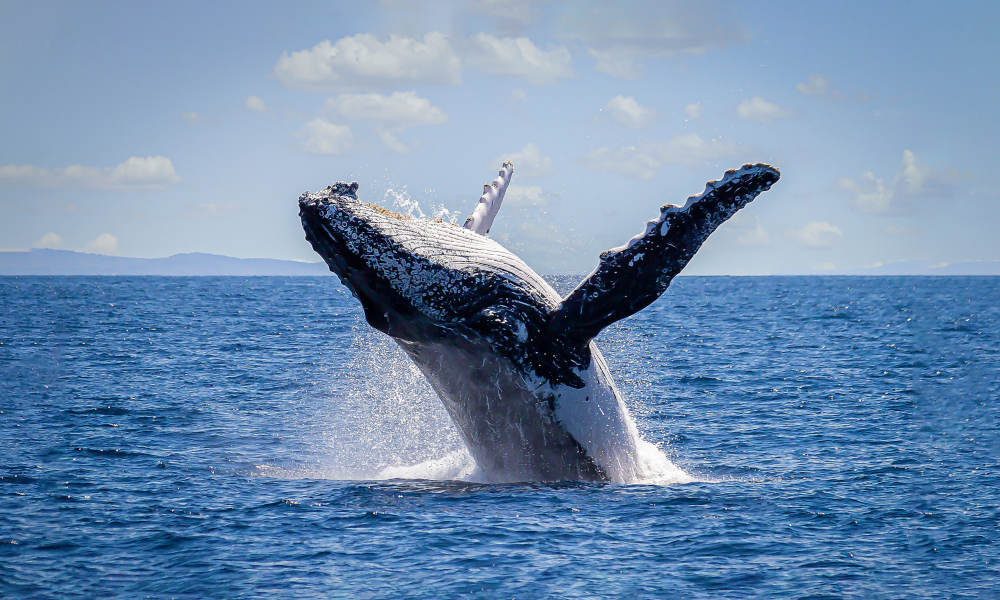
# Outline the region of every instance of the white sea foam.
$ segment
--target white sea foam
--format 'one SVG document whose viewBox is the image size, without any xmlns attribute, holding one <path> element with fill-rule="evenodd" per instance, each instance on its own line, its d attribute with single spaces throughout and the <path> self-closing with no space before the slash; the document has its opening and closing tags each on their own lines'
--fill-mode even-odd
<svg viewBox="0 0 1000 600">
<path fill-rule="evenodd" d="M 657 485 L 665 485 L 679 483 L 687 483 L 695 481 L 693 477 L 671 461 L 660 448 L 640 437 L 637 442 L 638 459 L 640 474 L 637 480 L 631 483 Z"/>
</svg>

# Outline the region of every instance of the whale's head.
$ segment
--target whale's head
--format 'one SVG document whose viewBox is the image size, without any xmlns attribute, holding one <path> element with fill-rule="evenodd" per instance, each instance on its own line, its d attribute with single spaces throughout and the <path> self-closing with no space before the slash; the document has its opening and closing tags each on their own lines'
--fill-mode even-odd
<svg viewBox="0 0 1000 600">
<path fill-rule="evenodd" d="M 530 332 L 539 330 L 560 298 L 530 267 L 495 241 L 462 227 L 436 219 L 418 219 L 360 201 L 357 196 L 358 184 L 339 182 L 316 193 L 304 193 L 299 199 L 300 215 L 308 242 L 363 305 L 367 321 L 375 328 L 405 342 L 438 341 L 448 337 L 475 338 L 495 347 L 527 344 Z M 523 351 L 511 348 L 511 355 L 523 356 Z"/>
</svg>

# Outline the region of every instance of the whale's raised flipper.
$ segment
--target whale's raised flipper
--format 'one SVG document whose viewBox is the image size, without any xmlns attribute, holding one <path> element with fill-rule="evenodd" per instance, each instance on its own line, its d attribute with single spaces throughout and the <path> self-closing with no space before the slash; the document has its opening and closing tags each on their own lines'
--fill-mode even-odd
<svg viewBox="0 0 1000 600">
<path fill-rule="evenodd" d="M 567 296 L 551 314 L 548 331 L 582 350 L 605 327 L 646 307 L 665 291 L 674 276 L 678 274 L 694 255 L 707 237 L 721 224 L 779 179 L 779 171 L 767 164 L 748 164 L 739 169 L 727 171 L 721 180 L 709 182 L 702 194 L 688 198 L 684 206 L 664 205 L 659 218 L 649 221 L 644 232 L 630 240 L 626 245 L 602 253 L 598 267 Z"/>
<path fill-rule="evenodd" d="M 484 191 L 472 214 L 466 220 L 463 227 L 485 236 L 489 231 L 502 203 L 505 192 L 513 172 L 513 164 L 509 161 L 505 161 L 499 172 L 499 176 L 490 183 L 484 185 Z"/>
</svg>

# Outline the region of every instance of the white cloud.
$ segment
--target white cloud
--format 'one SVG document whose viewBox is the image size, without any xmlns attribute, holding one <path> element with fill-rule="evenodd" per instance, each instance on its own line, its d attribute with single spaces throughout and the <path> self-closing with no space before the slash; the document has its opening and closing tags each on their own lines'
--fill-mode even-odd
<svg viewBox="0 0 1000 600">
<path fill-rule="evenodd" d="M 883 180 L 877 177 L 871 172 L 866 172 L 858 179 L 842 178 L 838 181 L 841 188 L 851 193 L 850 203 L 860 211 L 875 214 L 888 214 L 893 212 L 893 201 L 895 194 L 894 188 L 887 188 Z"/>
<path fill-rule="evenodd" d="M 822 95 L 827 93 L 829 89 L 829 83 L 827 79 L 821 75 L 813 74 L 808 77 L 807 81 L 796 84 L 796 88 L 800 93 L 808 95 Z"/>
<path fill-rule="evenodd" d="M 806 224 L 801 228 L 793 232 L 793 236 L 801 243 L 806 246 L 813 248 L 825 248 L 833 246 L 843 238 L 843 233 L 840 228 L 825 221 L 813 221 Z"/>
<path fill-rule="evenodd" d="M 401 154 L 407 154 L 411 149 L 403 142 L 390 130 L 382 128 L 378 128 L 377 133 L 380 140 L 391 150 Z"/>
<path fill-rule="evenodd" d="M 540 186 L 523 186 L 511 184 L 505 194 L 504 204 L 543 207 L 548 204 L 547 196 Z"/>
<path fill-rule="evenodd" d="M 593 150 L 584 158 L 584 162 L 590 167 L 598 170 L 615 172 L 628 177 L 640 179 L 651 179 L 664 164 L 657 151 L 649 146 L 642 148 L 635 146 L 625 146 L 615 149 L 604 147 Z"/>
<path fill-rule="evenodd" d="M 264 112 L 268 111 L 268 107 L 263 100 L 259 97 L 250 95 L 246 100 L 244 104 L 245 108 L 257 112 Z"/>
<path fill-rule="evenodd" d="M 406 153 L 410 149 L 396 135 L 411 126 L 441 124 L 447 121 L 447 114 L 441 109 L 432 105 L 430 101 L 417 95 L 411 91 L 383 95 L 375 93 L 361 94 L 342 94 L 327 100 L 324 107 L 326 114 L 349 120 L 365 120 L 377 123 L 377 132 L 380 139 L 388 148 L 399 153 Z"/>
<path fill-rule="evenodd" d="M 32 244 L 32 247 L 39 248 L 59 248 L 63 243 L 61 236 L 53 232 L 48 232 Z"/>
<path fill-rule="evenodd" d="M 469 38 L 468 61 L 470 65 L 482 71 L 493 74 L 517 77 L 538 84 L 552 83 L 556 80 L 575 76 L 571 65 L 572 60 L 569 50 L 563 46 L 550 46 L 544 50 L 538 47 L 526 37 L 510 38 L 500 38 L 484 33 L 479 33 Z"/>
<path fill-rule="evenodd" d="M 112 184 L 124 187 L 143 186 L 153 184 L 172 183 L 179 179 L 176 174 L 171 161 L 167 157 L 157 156 L 155 157 L 131 157 L 111 170 L 109 177 Z"/>
<path fill-rule="evenodd" d="M 770 235 L 762 226 L 758 217 L 741 211 L 736 213 L 725 225 L 727 230 L 735 233 L 735 239 L 737 243 L 746 246 L 760 246 L 767 245 L 770 241 Z"/>
<path fill-rule="evenodd" d="M 403 84 L 422 83 L 455 84 L 460 83 L 460 61 L 446 36 L 439 32 L 430 32 L 420 39 L 397 35 L 393 35 L 381 40 L 374 35 L 364 33 L 342 38 L 333 43 L 326 39 L 310 49 L 289 53 L 285 51 L 274 66 L 274 74 L 285 86 L 315 89 L 358 87 L 378 88 L 393 87 Z"/>
<path fill-rule="evenodd" d="M 686 134 L 676 136 L 657 146 L 664 163 L 696 165 L 731 156 L 739 152 L 741 148 L 734 143 L 720 138 L 711 138 L 707 140 L 696 134 Z"/>
<path fill-rule="evenodd" d="M 82 251 L 87 252 L 101 254 L 116 254 L 118 247 L 118 239 L 113 235 L 109 233 L 102 233 L 93 240 L 89 241 L 84 247 Z"/>
<path fill-rule="evenodd" d="M 181 113 L 181 118 L 189 124 L 196 125 L 204 121 L 204 117 L 200 113 L 191 111 L 192 112 L 185 112 Z"/>
<path fill-rule="evenodd" d="M 327 100 L 324 107 L 325 113 L 350 120 L 369 120 L 400 128 L 421 125 L 441 124 L 447 121 L 447 114 L 441 109 L 432 105 L 430 101 L 417 95 L 411 91 L 395 92 L 390 95 L 383 95 L 375 93 L 361 94 L 342 94 Z"/>
<path fill-rule="evenodd" d="M 629 80 L 637 79 L 640 75 L 640 70 L 634 61 L 643 54 L 624 50 L 604 50 L 588 48 L 587 52 L 595 61 L 594 70 L 619 78 Z"/>
<path fill-rule="evenodd" d="M 639 62 L 644 59 L 682 54 L 701 54 L 710 49 L 725 46 L 745 40 L 747 35 L 727 18 L 727 12 L 710 2 L 691 3 L 680 1 L 663 1 L 651 4 L 637 0 L 582 5 L 570 4 L 560 21 L 558 34 L 565 39 L 579 41 L 585 45 L 588 53 L 595 61 L 595 69 L 617 78 L 634 79 L 640 75 Z"/>
<path fill-rule="evenodd" d="M 892 215 L 909 214 L 922 202 L 931 202 L 947 200 L 953 196 L 955 191 L 953 174 L 933 170 L 929 167 L 918 162 L 914 153 L 908 149 L 903 151 L 900 170 L 895 176 L 894 180 L 889 184 L 871 172 L 867 172 L 857 179 L 843 178 L 838 182 L 842 189 L 851 193 L 850 204 L 860 211 L 873 214 Z"/>
<path fill-rule="evenodd" d="M 702 115 L 703 109 L 702 104 L 699 102 L 695 103 L 687 104 L 684 109 L 687 117 L 692 120 L 697 119 Z"/>
<path fill-rule="evenodd" d="M 353 142 L 353 135 L 349 127 L 332 123 L 324 119 L 316 118 L 304 125 L 296 135 L 302 139 L 300 146 L 303 151 L 314 154 L 329 155 L 339 155 L 345 153 L 351 146 Z"/>
<path fill-rule="evenodd" d="M 114 167 L 104 168 L 76 165 L 53 169 L 28 165 L 0 165 L 0 183 L 29 186 L 34 187 L 81 188 L 115 190 L 158 189 L 180 180 L 169 158 L 161 156 L 150 156 L 146 157 L 132 157 Z"/>
<path fill-rule="evenodd" d="M 540 177 L 552 174 L 552 161 L 551 157 L 543 155 L 538 147 L 535 143 L 528 143 L 521 150 L 503 155 L 494 159 L 493 165 L 500 165 L 506 160 L 512 161 L 514 168 L 514 175 L 521 177 Z"/>
<path fill-rule="evenodd" d="M 634 97 L 626 97 L 619 95 L 611 99 L 604 108 L 615 121 L 624 126 L 634 129 L 638 129 L 644 127 L 651 121 L 655 114 L 654 110 L 644 107 L 638 103 Z"/>
<path fill-rule="evenodd" d="M 765 231 L 758 221 L 754 227 L 743 232 L 737 237 L 737 241 L 741 244 L 749 246 L 761 246 L 766 245 L 770 242 L 770 237 L 767 231 Z"/>
<path fill-rule="evenodd" d="M 625 146 L 614 149 L 603 147 L 591 152 L 583 159 L 591 168 L 619 173 L 628 177 L 650 180 L 663 165 L 670 164 L 698 165 L 734 155 L 741 151 L 741 147 L 731 142 L 717 138 L 706 140 L 695 133 L 676 136 L 664 142 L 650 143 L 638 146 Z"/>
<path fill-rule="evenodd" d="M 737 113 L 740 119 L 764 122 L 770 122 L 782 118 L 790 116 L 789 112 L 776 104 L 765 100 L 758 96 L 744 100 L 737 106 Z"/>
<path fill-rule="evenodd" d="M 523 89 L 519 88 L 515 88 L 511 90 L 510 95 L 511 99 L 516 102 L 524 102 L 527 98 L 527 94 Z"/>
</svg>

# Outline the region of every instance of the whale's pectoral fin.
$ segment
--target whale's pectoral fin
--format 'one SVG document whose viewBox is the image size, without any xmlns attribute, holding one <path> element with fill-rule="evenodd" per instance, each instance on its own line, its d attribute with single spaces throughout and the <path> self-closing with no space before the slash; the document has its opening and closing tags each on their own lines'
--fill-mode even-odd
<svg viewBox="0 0 1000 600">
<path fill-rule="evenodd" d="M 513 164 L 509 161 L 505 161 L 502 166 L 497 177 L 490 183 L 484 185 L 484 191 L 472 213 L 466 220 L 463 227 L 485 236 L 489 231 L 502 203 L 505 192 L 513 172 Z"/>
<path fill-rule="evenodd" d="M 567 296 L 551 315 L 549 331 L 582 348 L 605 327 L 646 307 L 664 292 L 674 276 L 682 270 L 710 234 L 721 224 L 779 179 L 779 170 L 764 164 L 754 164 L 726 172 L 721 180 L 709 182 L 702 194 L 690 197 L 683 207 L 664 205 L 659 218 L 648 222 L 645 231 L 623 246 L 602 253 L 598 267 Z"/>
</svg>

